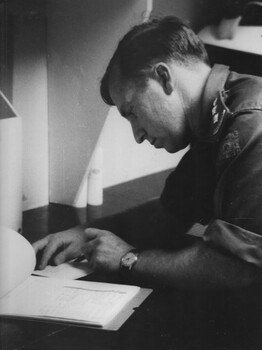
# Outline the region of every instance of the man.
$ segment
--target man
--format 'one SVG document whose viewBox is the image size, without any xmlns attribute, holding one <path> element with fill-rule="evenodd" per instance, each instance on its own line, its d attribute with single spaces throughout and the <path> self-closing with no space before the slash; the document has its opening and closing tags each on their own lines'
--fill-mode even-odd
<svg viewBox="0 0 262 350">
<path fill-rule="evenodd" d="M 53 256 L 55 265 L 84 253 L 93 269 L 111 273 L 120 273 L 126 279 L 162 283 L 176 287 L 208 289 L 248 286 L 257 280 L 262 266 L 262 191 L 262 78 L 239 75 L 222 66 L 211 67 L 203 44 L 188 26 L 176 17 L 168 17 L 158 20 L 153 20 L 135 27 L 121 40 L 101 82 L 101 96 L 108 105 L 116 105 L 120 112 L 131 124 L 135 140 L 140 143 L 147 139 L 155 148 L 163 148 L 172 154 L 190 145 L 190 149 L 167 181 L 161 200 L 165 214 L 158 221 L 167 220 L 169 237 L 188 234 L 201 237 L 179 250 L 170 244 L 140 249 L 129 243 L 128 237 L 123 239 L 111 232 L 93 228 L 85 230 L 80 227 L 48 236 L 34 244 L 36 252 L 43 251 L 41 269 Z M 165 242 L 164 230 L 155 233 Z"/>
</svg>

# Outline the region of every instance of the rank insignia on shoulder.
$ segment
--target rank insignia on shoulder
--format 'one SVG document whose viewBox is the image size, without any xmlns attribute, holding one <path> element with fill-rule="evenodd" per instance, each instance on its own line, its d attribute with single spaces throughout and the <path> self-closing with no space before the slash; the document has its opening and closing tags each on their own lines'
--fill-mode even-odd
<svg viewBox="0 0 262 350">
<path fill-rule="evenodd" d="M 225 103 L 225 93 L 224 91 L 220 91 L 218 97 L 213 101 L 212 114 L 212 119 L 209 136 L 213 139 L 217 137 L 218 137 L 228 116 L 231 113 Z"/>
<path fill-rule="evenodd" d="M 213 115 L 213 124 L 214 124 L 218 123 L 219 119 L 219 114 L 217 113 Z"/>
<path fill-rule="evenodd" d="M 221 161 L 229 159 L 234 157 L 238 155 L 240 152 L 241 151 L 239 143 L 239 136 L 238 131 L 235 130 L 228 133 L 222 142 L 222 145 L 221 143 L 218 156 L 218 160 Z"/>
</svg>

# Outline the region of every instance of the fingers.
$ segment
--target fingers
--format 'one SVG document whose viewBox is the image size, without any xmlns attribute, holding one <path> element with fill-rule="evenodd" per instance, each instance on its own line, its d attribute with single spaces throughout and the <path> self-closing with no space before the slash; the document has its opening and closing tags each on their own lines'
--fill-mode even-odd
<svg viewBox="0 0 262 350">
<path fill-rule="evenodd" d="M 104 235 L 106 231 L 102 231 L 94 228 L 90 228 L 85 230 L 83 235 L 83 230 L 77 231 L 72 229 L 62 232 L 50 235 L 32 244 L 40 262 L 38 268 L 40 269 L 44 269 L 52 257 L 55 265 L 58 265 L 68 260 L 78 256 L 81 252 L 82 249 L 87 258 L 92 255 L 96 249 L 95 244 L 97 238 Z M 82 246 L 87 242 L 88 246 Z"/>
<path fill-rule="evenodd" d="M 54 259 L 54 264 L 57 265 L 64 263 L 66 261 L 77 257 L 80 254 L 72 254 L 74 253 L 70 250 L 72 249 L 67 248 L 58 254 Z"/>
<path fill-rule="evenodd" d="M 35 253 L 36 254 L 45 247 L 48 243 L 48 238 L 46 237 L 38 241 L 33 243 L 32 245 L 34 249 Z"/>
<path fill-rule="evenodd" d="M 64 242 L 61 240 L 56 239 L 53 237 L 51 237 L 52 235 L 47 236 L 49 237 L 47 245 L 46 245 L 39 265 L 39 269 L 44 269 L 56 251 L 60 248 L 64 246 Z"/>
</svg>

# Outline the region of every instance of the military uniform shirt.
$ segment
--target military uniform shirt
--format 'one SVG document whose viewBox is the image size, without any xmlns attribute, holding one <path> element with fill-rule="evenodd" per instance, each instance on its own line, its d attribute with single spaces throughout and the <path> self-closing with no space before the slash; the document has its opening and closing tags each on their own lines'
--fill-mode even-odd
<svg viewBox="0 0 262 350">
<path fill-rule="evenodd" d="M 202 132 L 199 138 L 193 141 L 189 150 L 182 159 L 173 173 L 168 178 L 161 199 L 168 212 L 182 223 L 184 232 L 194 235 L 201 235 L 206 244 L 222 249 L 248 262 L 262 267 L 262 78 L 253 76 L 239 74 L 232 72 L 226 66 L 215 65 L 212 69 L 205 87 L 203 96 L 201 117 L 199 121 L 199 127 Z"/>
</svg>

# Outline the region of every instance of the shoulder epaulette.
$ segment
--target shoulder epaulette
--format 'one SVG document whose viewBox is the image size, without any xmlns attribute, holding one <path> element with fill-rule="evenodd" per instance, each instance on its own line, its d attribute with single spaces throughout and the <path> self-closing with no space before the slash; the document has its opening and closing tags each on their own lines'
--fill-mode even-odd
<svg viewBox="0 0 262 350">
<path fill-rule="evenodd" d="M 213 102 L 212 111 L 212 120 L 210 126 L 209 136 L 209 140 L 214 142 L 218 140 L 221 133 L 223 129 L 223 127 L 231 114 L 228 108 L 225 103 L 226 97 L 226 91 L 220 91 L 218 95 Z"/>
</svg>

